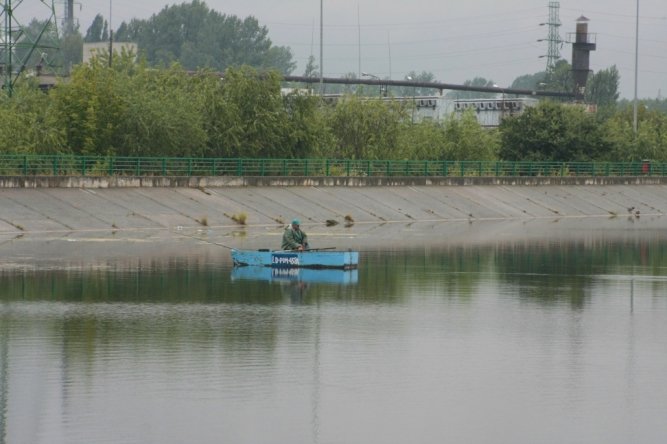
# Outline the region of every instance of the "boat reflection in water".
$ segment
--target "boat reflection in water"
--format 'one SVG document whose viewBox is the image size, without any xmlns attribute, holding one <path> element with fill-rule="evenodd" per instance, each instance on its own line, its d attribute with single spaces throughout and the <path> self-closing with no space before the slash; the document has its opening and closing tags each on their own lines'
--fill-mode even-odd
<svg viewBox="0 0 667 444">
<path fill-rule="evenodd" d="M 246 266 L 242 267 L 233 267 L 231 275 L 232 280 L 257 280 L 273 282 L 290 283 L 299 282 L 307 284 L 331 284 L 344 285 L 357 284 L 358 280 L 358 270 L 326 269 L 290 268 L 275 268 L 259 266 Z"/>
<path fill-rule="evenodd" d="M 275 268 L 260 266 L 233 267 L 231 274 L 232 281 L 243 280 L 265 281 L 278 284 L 284 297 L 288 298 L 291 304 L 302 304 L 311 285 L 334 286 L 341 286 L 356 285 L 358 281 L 358 270 L 328 269 L 284 268 Z"/>
</svg>

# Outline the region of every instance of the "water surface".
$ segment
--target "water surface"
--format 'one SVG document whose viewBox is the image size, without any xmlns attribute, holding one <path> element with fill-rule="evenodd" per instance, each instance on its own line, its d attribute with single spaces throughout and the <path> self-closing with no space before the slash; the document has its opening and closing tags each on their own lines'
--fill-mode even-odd
<svg viewBox="0 0 667 444">
<path fill-rule="evenodd" d="M 599 239 L 595 241 L 516 242 L 487 246 L 363 252 L 359 271 L 289 276 L 230 269 L 228 262 L 175 256 L 140 262 L 111 261 L 100 266 L 0 270 L 0 443 L 356 443 L 537 443 L 660 443 L 667 442 L 667 242 Z"/>
</svg>

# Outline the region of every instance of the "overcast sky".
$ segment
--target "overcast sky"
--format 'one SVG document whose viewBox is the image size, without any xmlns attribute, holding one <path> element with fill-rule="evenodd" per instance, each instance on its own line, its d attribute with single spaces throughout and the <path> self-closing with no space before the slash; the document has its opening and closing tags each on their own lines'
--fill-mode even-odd
<svg viewBox="0 0 667 444">
<path fill-rule="evenodd" d="M 544 70 L 546 65 L 547 43 L 536 41 L 548 37 L 548 26 L 539 26 L 549 19 L 549 0 L 412 0 L 397 2 L 382 0 L 324 0 L 323 48 L 325 77 L 339 77 L 350 72 L 367 72 L 384 78 L 403 79 L 409 71 L 432 71 L 437 81 L 458 84 L 478 76 L 492 80 L 500 86 L 509 86 L 516 77 Z M 635 38 L 636 0 L 561 0 L 559 11 L 560 21 L 559 36 L 567 42 L 575 29 L 576 19 L 583 15 L 590 19 L 588 32 L 596 34 L 597 50 L 591 54 L 591 70 L 596 71 L 616 65 L 621 75 L 621 97 L 634 97 Z M 269 29 L 269 37 L 275 45 L 290 47 L 298 66 L 293 74 L 302 75 L 308 58 L 312 53 L 319 64 L 320 42 L 320 0 L 209 0 L 205 4 L 219 12 L 244 18 L 251 15 Z M 667 0 L 639 0 L 639 65 L 638 97 L 667 97 Z M 76 0 L 75 15 L 84 34 L 98 12 L 108 19 L 111 14 L 112 29 L 133 18 L 147 18 L 161 10 L 165 5 L 183 3 L 158 0 Z M 572 46 L 564 42 L 560 55 L 571 63 Z M 57 2 L 57 15 L 62 16 L 63 2 Z"/>
</svg>

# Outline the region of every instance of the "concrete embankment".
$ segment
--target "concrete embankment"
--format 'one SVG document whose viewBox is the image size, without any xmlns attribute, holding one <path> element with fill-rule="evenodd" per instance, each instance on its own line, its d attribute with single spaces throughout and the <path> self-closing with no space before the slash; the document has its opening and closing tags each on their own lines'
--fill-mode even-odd
<svg viewBox="0 0 667 444">
<path fill-rule="evenodd" d="M 318 246 L 327 243 L 375 246 L 429 244 L 435 239 L 465 239 L 469 242 L 490 242 L 506 239 L 541 238 L 552 235 L 565 236 L 602 229 L 623 232 L 640 227 L 652 232 L 666 232 L 667 223 L 667 181 L 658 177 L 587 178 L 581 177 L 469 178 L 131 178 L 32 177 L 28 178 L 0 178 L 0 236 L 7 241 L 17 236 L 47 239 L 99 238 L 112 239 L 180 238 L 192 244 L 192 236 L 205 236 L 205 241 L 235 247 L 276 247 L 284 225 L 297 216 L 311 237 L 318 239 Z"/>
<path fill-rule="evenodd" d="M 184 178 L 124 177 L 116 178 L 66 177 L 0 178 L 0 232 L 20 232 L 132 229 L 153 229 L 195 226 L 241 226 L 236 220 L 245 215 L 246 226 L 270 226 L 284 223 L 299 216 L 306 226 L 325 224 L 327 220 L 345 224 L 347 219 L 359 223 L 414 222 L 418 221 L 489 220 L 576 217 L 607 217 L 633 215 L 661 215 L 667 212 L 667 181 L 660 177 L 555 177 L 501 178 L 268 178 L 212 178 L 206 177 Z"/>
</svg>

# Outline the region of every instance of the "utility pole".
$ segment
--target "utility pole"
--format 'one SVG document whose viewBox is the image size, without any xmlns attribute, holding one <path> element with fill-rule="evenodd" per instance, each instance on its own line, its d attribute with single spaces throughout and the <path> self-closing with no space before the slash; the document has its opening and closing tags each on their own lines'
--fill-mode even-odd
<svg viewBox="0 0 667 444">
<path fill-rule="evenodd" d="M 323 0 L 320 0 L 320 96 L 324 95 L 324 84 L 323 80 L 324 76 L 323 71 Z"/>
<path fill-rule="evenodd" d="M 634 78 L 634 88 L 633 111 L 633 131 L 636 137 L 638 129 L 638 72 L 639 36 L 639 0 L 636 0 L 636 18 L 635 41 L 635 55 Z"/>
<path fill-rule="evenodd" d="M 113 38 L 112 17 L 112 0 L 110 0 L 109 3 L 109 22 L 108 20 L 109 26 L 109 56 L 108 63 L 110 68 L 112 67 L 113 55 Z"/>
<path fill-rule="evenodd" d="M 559 34 L 559 29 L 561 25 L 559 17 L 559 12 L 560 4 L 556 1 L 550 1 L 548 5 L 549 7 L 549 17 L 548 21 L 544 23 L 540 23 L 540 26 L 548 25 L 548 37 L 545 39 L 539 39 L 538 42 L 547 41 L 548 43 L 546 71 L 548 73 L 553 73 L 556 63 L 560 58 L 560 46 L 563 42 Z"/>
<path fill-rule="evenodd" d="M 67 32 L 71 32 L 74 28 L 74 0 L 66 0 L 65 11 L 65 15 L 63 23 L 65 28 Z"/>
<path fill-rule="evenodd" d="M 48 9 L 48 17 L 39 28 L 36 35 L 26 35 L 28 26 L 22 23 L 18 17 L 23 16 L 16 11 L 23 2 L 19 0 L 13 4 L 11 0 L 3 0 L 0 15 L 0 75 L 2 75 L 2 86 L 11 97 L 14 86 L 20 77 L 27 69 L 36 68 L 44 62 L 53 69 L 54 58 L 56 59 L 54 51 L 59 51 L 57 24 L 54 2 L 43 1 L 39 2 Z"/>
</svg>

